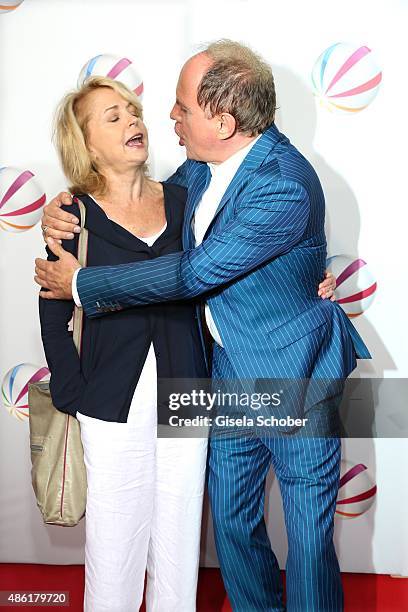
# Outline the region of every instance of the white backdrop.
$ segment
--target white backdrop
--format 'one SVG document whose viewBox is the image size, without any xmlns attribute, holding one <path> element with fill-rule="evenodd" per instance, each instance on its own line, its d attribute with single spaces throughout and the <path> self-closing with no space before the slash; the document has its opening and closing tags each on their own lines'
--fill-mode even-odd
<svg viewBox="0 0 408 612">
<path fill-rule="evenodd" d="M 0 16 L 0 167 L 31 171 L 49 198 L 66 186 L 50 140 L 53 109 L 66 90 L 75 86 L 80 69 L 90 58 L 105 53 L 132 59 L 146 86 L 143 101 L 151 141 L 150 171 L 155 178 L 163 179 L 183 161 L 183 150 L 178 147 L 169 116 L 180 65 L 200 44 L 223 36 L 241 40 L 260 52 L 274 67 L 278 96 L 277 124 L 316 167 L 326 193 L 329 254 L 363 259 L 377 283 L 375 299 L 362 315 L 352 319 L 373 354 L 372 362 L 362 362 L 355 376 L 387 378 L 407 377 L 408 368 L 405 308 L 407 289 L 402 279 L 407 221 L 405 191 L 401 185 L 406 172 L 406 113 L 407 87 L 405 59 L 408 52 L 406 32 L 408 2 L 393 0 L 328 3 L 324 1 L 224 0 L 184 0 L 25 0 L 18 9 Z M 84 522 L 72 529 L 43 526 L 31 488 L 27 416 L 12 405 L 20 393 L 19 406 L 24 405 L 24 376 L 29 370 L 24 365 L 11 380 L 5 375 L 19 364 L 45 365 L 37 316 L 37 289 L 33 282 L 33 258 L 44 254 L 39 223 L 30 230 L 15 232 L 2 222 L 23 218 L 1 215 L 6 190 L 0 169 L 0 328 L 0 379 L 4 402 L 0 409 L 0 562 L 83 563 Z M 360 517 L 336 520 L 336 543 L 343 571 L 408 574 L 408 527 L 405 519 L 408 497 L 406 478 L 408 467 L 408 443 L 403 439 L 345 440 L 343 452 L 348 470 L 362 463 L 367 469 L 348 486 L 347 495 L 352 497 L 378 487 L 371 497 L 338 507 Z M 360 112 L 329 111 L 313 94 L 311 71 L 322 51 L 339 42 L 372 49 L 382 75 L 377 97 Z M 268 528 L 281 564 L 285 562 L 286 542 L 278 487 L 271 474 L 267 513 Z M 204 520 L 202 564 L 217 565 L 209 515 Z M 379 394 L 377 413 L 392 411 L 394 398 Z M 390 420 L 402 435 L 408 432 L 406 422 Z M 348 88 L 363 84 L 362 77 Z"/>
</svg>

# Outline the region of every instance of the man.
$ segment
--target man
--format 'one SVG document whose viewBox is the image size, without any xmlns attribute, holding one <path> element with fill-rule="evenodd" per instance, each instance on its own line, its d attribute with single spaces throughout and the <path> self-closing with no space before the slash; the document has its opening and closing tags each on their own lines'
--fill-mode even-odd
<svg viewBox="0 0 408 612">
<path fill-rule="evenodd" d="M 180 143 L 185 146 L 188 159 L 171 179 L 188 186 L 183 239 L 185 251 L 146 262 L 115 267 L 78 269 L 78 262 L 53 241 L 47 242 L 61 261 L 54 263 L 36 260 L 36 282 L 52 291 L 42 294 L 47 298 L 70 298 L 72 278 L 87 316 L 99 316 L 108 311 L 155 302 L 205 295 L 207 325 L 214 339 L 213 376 L 218 379 L 241 379 L 344 380 L 355 367 L 357 357 L 369 357 L 365 346 L 339 306 L 329 300 L 316 300 L 315 288 L 324 271 L 326 248 L 324 229 L 324 199 L 319 180 L 312 167 L 274 125 L 275 95 L 271 68 L 245 46 L 229 41 L 218 41 L 190 59 L 182 69 L 177 87 L 177 98 L 171 114 Z M 339 476 L 340 440 L 330 436 L 329 419 L 319 438 L 261 435 L 212 437 L 210 441 L 209 486 L 217 549 L 224 581 L 234 611 L 284 610 L 278 564 L 268 539 L 264 521 L 265 479 L 271 463 L 280 483 L 289 543 L 287 567 L 287 607 L 294 612 L 338 611 L 342 609 L 342 587 L 332 536 Z M 48 207 L 43 223 L 47 228 L 72 232 L 71 217 L 59 210 L 60 200 Z M 309 412 L 331 413 L 339 398 L 331 398 L 331 385 L 321 385 Z M 68 237 L 55 230 L 55 238 Z"/>
</svg>

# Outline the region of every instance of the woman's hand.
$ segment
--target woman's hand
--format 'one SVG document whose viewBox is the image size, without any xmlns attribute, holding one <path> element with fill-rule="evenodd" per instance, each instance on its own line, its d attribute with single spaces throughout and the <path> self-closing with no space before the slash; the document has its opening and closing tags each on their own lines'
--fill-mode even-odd
<svg viewBox="0 0 408 612">
<path fill-rule="evenodd" d="M 326 299 L 330 298 L 331 301 L 335 301 L 335 297 L 334 292 L 336 288 L 336 277 L 330 272 L 326 270 L 325 273 L 325 278 L 319 285 L 318 290 L 318 294 L 322 299 Z"/>
<path fill-rule="evenodd" d="M 62 205 L 72 205 L 72 195 L 66 192 L 62 192 L 49 203 L 44 207 L 41 222 L 44 240 L 51 237 L 59 241 L 66 239 L 74 239 L 74 233 L 80 233 L 79 219 L 75 216 L 60 209 Z"/>
</svg>

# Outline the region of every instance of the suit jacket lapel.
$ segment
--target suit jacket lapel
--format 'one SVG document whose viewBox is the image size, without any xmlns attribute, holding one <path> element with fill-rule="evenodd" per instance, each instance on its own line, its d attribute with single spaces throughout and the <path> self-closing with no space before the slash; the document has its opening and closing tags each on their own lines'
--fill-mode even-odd
<svg viewBox="0 0 408 612">
<path fill-rule="evenodd" d="M 249 152 L 239 167 L 231 182 L 227 188 L 217 208 L 214 218 L 206 232 L 207 235 L 215 219 L 234 193 L 242 184 L 251 172 L 261 166 L 265 159 L 271 152 L 278 142 L 287 138 L 280 133 L 276 126 L 273 123 L 262 135 Z M 188 194 L 185 213 L 183 231 L 183 248 L 186 249 L 194 248 L 195 242 L 191 225 L 194 211 L 210 181 L 211 173 L 206 163 L 200 162 L 196 162 L 193 169 L 187 179 Z"/>
<path fill-rule="evenodd" d="M 197 163 L 194 169 L 188 179 L 188 194 L 184 218 L 183 233 L 183 248 L 186 249 L 193 248 L 195 244 L 194 236 L 191 224 L 194 212 L 197 205 L 200 201 L 204 192 L 207 187 L 211 177 L 211 174 L 209 168 L 206 163 Z"/>
<path fill-rule="evenodd" d="M 219 213 L 231 197 L 236 189 L 240 187 L 247 177 L 249 173 L 261 166 L 265 159 L 277 143 L 285 137 L 281 134 L 274 124 L 263 133 L 261 137 L 254 145 L 242 162 L 228 187 L 227 187 L 214 216 L 214 220 Z"/>
</svg>

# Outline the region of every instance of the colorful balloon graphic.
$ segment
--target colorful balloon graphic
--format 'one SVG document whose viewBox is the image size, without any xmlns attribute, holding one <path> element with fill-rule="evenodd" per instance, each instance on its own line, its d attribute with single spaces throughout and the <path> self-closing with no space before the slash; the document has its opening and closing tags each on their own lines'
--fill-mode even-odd
<svg viewBox="0 0 408 612">
<path fill-rule="evenodd" d="M 337 284 L 336 293 L 336 300 L 350 318 L 362 315 L 372 303 L 376 294 L 377 284 L 366 263 L 363 259 L 345 255 L 338 255 L 329 258 L 327 261 L 327 268 L 335 275 Z"/>
<path fill-rule="evenodd" d="M 19 7 L 22 3 L 25 0 L 0 0 L 0 15 L 4 13 L 7 13 L 13 11 Z"/>
<path fill-rule="evenodd" d="M 122 58 L 107 54 L 101 54 L 91 59 L 85 64 L 80 73 L 78 80 L 78 87 L 80 87 L 87 78 L 91 76 L 104 76 L 122 82 L 138 96 L 142 98 L 143 91 L 144 87 L 142 79 L 136 70 L 132 61 L 126 58 Z"/>
<path fill-rule="evenodd" d="M 378 66 L 371 50 L 366 46 L 358 46 L 345 43 L 336 43 L 325 50 L 319 57 L 314 66 L 312 73 L 312 81 L 314 92 L 321 104 L 330 110 L 348 114 L 355 113 L 364 109 L 372 102 L 378 93 L 382 77 L 382 73 Z"/>
<path fill-rule="evenodd" d="M 46 196 L 43 188 L 39 185 L 32 172 L 28 170 L 24 170 L 13 167 L 0 168 L 0 227 L 6 231 L 15 232 L 22 232 L 31 228 L 40 220 L 42 213 L 42 207 L 46 201 Z"/>
<path fill-rule="evenodd" d="M 374 503 L 377 487 L 368 473 L 366 466 L 362 463 L 355 465 L 347 461 L 341 461 L 341 469 L 340 486 L 337 500 L 335 513 L 337 517 L 346 519 L 355 518 L 365 513 Z"/>
<path fill-rule="evenodd" d="M 3 379 L 2 388 L 2 397 L 4 405 L 10 414 L 19 420 L 23 420 L 28 417 L 29 412 L 28 399 L 28 384 L 48 379 L 50 374 L 48 368 L 28 363 L 23 363 L 17 365 L 8 371 Z"/>
</svg>

